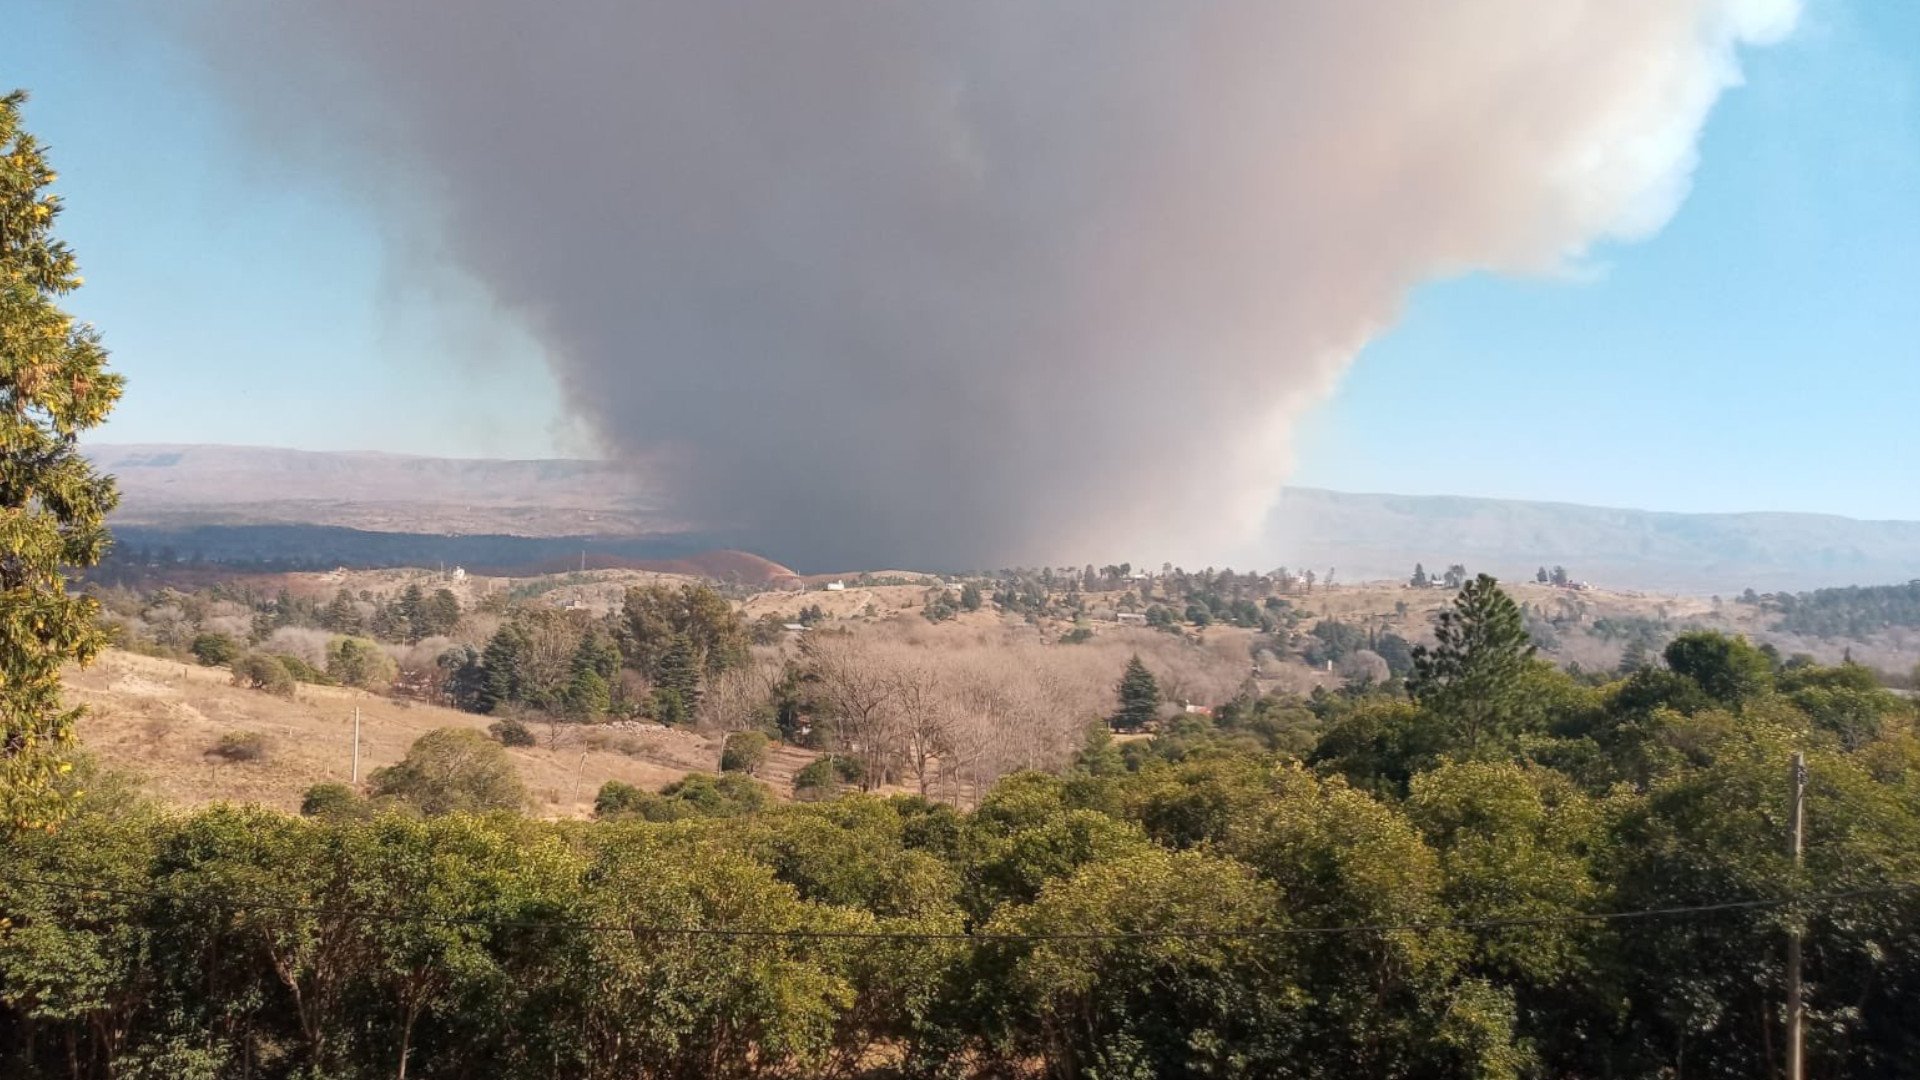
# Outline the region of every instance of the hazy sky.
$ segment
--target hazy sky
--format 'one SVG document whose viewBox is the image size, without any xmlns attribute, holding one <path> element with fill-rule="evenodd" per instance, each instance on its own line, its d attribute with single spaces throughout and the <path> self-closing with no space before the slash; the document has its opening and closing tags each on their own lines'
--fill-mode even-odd
<svg viewBox="0 0 1920 1080">
<path fill-rule="evenodd" d="M 1523 280 L 1479 276 L 1417 287 L 1397 324 L 1373 340 L 1297 432 L 1291 482 L 1351 490 L 1492 495 L 1682 510 L 1796 509 L 1885 518 L 1920 518 L 1920 62 L 1920 3 L 1812 0 L 1786 42 L 1741 53 L 1745 84 L 1721 97 L 1702 136 L 1691 193 L 1666 228 L 1647 240 L 1599 247 L 1571 274 Z M 179 37 L 147 27 L 131 8 L 15 0 L 0 26 L 0 83 L 32 91 L 27 123 L 50 144 L 68 207 L 61 224 L 90 282 L 72 306 L 101 327 L 130 391 L 101 440 L 240 443 L 481 456 L 540 456 L 589 450 L 595 443 L 567 413 L 536 340 L 420 237 L 397 233 L 366 196 L 367 174 L 314 167 L 335 152 L 322 128 L 276 132 L 274 151 Z M 1176 375 L 1164 387 L 1168 438 L 1204 439 L 1209 416 L 1235 385 L 1183 385 Z"/>
</svg>

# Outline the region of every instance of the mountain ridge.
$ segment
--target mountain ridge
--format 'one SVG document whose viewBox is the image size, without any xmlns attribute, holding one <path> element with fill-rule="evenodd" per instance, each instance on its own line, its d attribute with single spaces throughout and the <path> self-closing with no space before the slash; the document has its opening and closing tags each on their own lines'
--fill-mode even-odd
<svg viewBox="0 0 1920 1080">
<path fill-rule="evenodd" d="M 1434 571 L 1456 562 L 1510 577 L 1561 564 L 1575 577 L 1619 587 L 1698 593 L 1791 590 L 1840 585 L 1898 583 L 1920 576 L 1920 522 L 1863 520 L 1839 515 L 1782 511 L 1694 513 L 1473 496 L 1343 492 L 1290 486 L 1281 493 L 1259 546 L 1263 564 L 1336 571 L 1345 580 L 1401 578 L 1419 561 Z M 83 448 L 99 466 L 119 479 L 124 501 L 114 523 L 152 530 L 304 525 L 426 536 L 483 534 L 548 538 L 711 537 L 714 547 L 738 546 L 722 530 L 704 529 L 675 516 L 647 475 L 660 466 L 570 458 L 449 458 L 375 451 L 317 451 L 197 444 L 95 444 Z M 777 550 L 760 553 L 783 563 Z"/>
</svg>

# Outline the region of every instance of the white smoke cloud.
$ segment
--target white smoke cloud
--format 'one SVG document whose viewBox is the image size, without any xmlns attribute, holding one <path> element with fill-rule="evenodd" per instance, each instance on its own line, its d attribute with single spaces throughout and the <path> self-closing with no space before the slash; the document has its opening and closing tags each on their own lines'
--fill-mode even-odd
<svg viewBox="0 0 1920 1080">
<path fill-rule="evenodd" d="M 1737 49 L 1791 32 L 1793 0 L 1452 0 L 927 2 L 863 0 L 411 4 L 364 0 L 298 6 L 207 0 L 166 10 L 275 141 L 323 139 L 340 170 L 414 208 L 425 191 L 436 212 L 411 217 L 538 336 L 574 410 L 618 457 L 639 459 L 673 447 L 678 505 L 706 521 L 738 527 L 768 554 L 813 566 L 972 566 L 1143 553 L 1212 562 L 1253 535 L 1288 467 L 1288 431 L 1420 282 L 1473 270 L 1557 274 L 1599 242 L 1654 233 L 1685 196 L 1700 128 L 1717 95 L 1738 81 Z"/>
</svg>

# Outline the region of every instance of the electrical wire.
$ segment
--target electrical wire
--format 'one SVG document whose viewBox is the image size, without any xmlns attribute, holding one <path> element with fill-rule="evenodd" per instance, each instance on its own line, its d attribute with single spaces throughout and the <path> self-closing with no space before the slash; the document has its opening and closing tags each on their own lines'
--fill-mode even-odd
<svg viewBox="0 0 1920 1080">
<path fill-rule="evenodd" d="M 1899 883 L 1848 890 L 1643 909 L 1544 916 L 1348 925 L 1257 927 L 1227 929 L 1179 928 L 1159 930 L 1026 933 L 747 928 L 587 922 L 562 920 L 522 921 L 314 906 L 266 900 L 246 900 L 104 886 L 89 882 L 0 874 L 0 883 L 33 886 L 135 900 L 158 900 L 234 911 L 267 911 L 320 918 L 516 930 L 537 930 L 705 938 L 906 941 L 960 941 L 1010 943 L 1082 941 L 1253 939 L 1286 937 L 1495 930 L 1697 916 L 1725 912 L 1819 904 L 1920 891 L 1920 883 Z"/>
</svg>

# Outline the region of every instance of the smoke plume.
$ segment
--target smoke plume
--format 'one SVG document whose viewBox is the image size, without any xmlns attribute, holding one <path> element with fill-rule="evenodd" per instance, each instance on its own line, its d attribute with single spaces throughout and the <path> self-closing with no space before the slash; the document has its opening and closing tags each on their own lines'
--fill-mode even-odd
<svg viewBox="0 0 1920 1080">
<path fill-rule="evenodd" d="M 1640 238 L 1662 226 L 1686 190 L 1699 128 L 1719 93 L 1737 81 L 1736 49 L 1789 32 L 1798 0 L 1212 0 L 973 0 L 734 0 L 276 4 L 206 0 L 165 10 L 274 141 L 315 144 L 366 189 L 393 191 L 394 220 L 424 231 L 537 335 L 572 407 L 618 459 L 673 461 L 667 482 L 682 513 L 737 530 L 769 555 L 812 567 L 972 566 L 1144 555 L 1217 561 L 1256 532 L 1288 467 L 1288 430 L 1420 282 L 1465 272 L 1556 273 L 1600 240 Z"/>
</svg>

